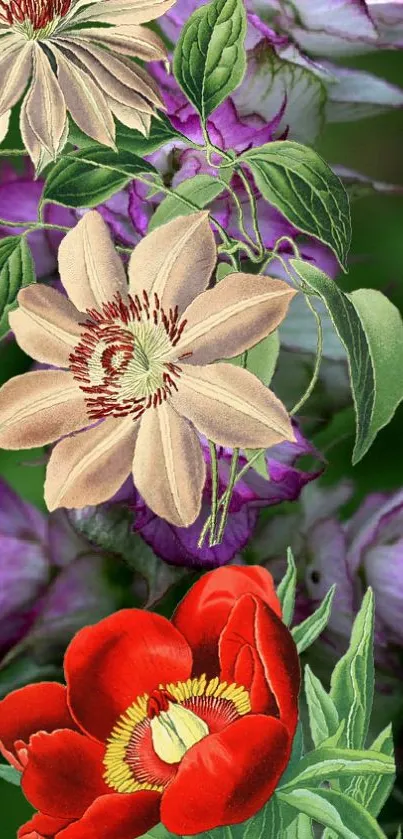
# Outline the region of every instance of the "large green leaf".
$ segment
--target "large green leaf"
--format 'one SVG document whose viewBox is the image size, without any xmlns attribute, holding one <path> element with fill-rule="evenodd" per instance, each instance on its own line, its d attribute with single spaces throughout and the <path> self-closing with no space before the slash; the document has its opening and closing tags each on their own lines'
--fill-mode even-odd
<svg viewBox="0 0 403 839">
<path fill-rule="evenodd" d="M 16 786 L 20 786 L 21 774 L 13 767 L 8 765 L 0 764 L 0 778 L 3 780 Z"/>
<path fill-rule="evenodd" d="M 359 775 L 368 776 L 375 774 L 382 776 L 394 776 L 395 770 L 395 764 L 393 758 L 379 752 L 368 750 L 357 750 L 342 748 L 332 748 L 321 747 L 305 755 L 294 768 L 293 774 L 288 776 L 285 784 L 280 782 L 279 789 L 284 790 L 297 787 L 316 786 L 323 783 L 347 778 L 355 778 Z"/>
<path fill-rule="evenodd" d="M 333 250 L 342 266 L 345 267 L 351 240 L 351 224 L 349 204 L 347 194 L 341 182 L 322 158 L 314 150 L 292 141 L 277 141 L 249 150 L 242 155 L 241 159 L 250 168 L 257 186 L 265 199 L 279 209 L 292 224 L 302 232 L 317 238 Z"/>
<path fill-rule="evenodd" d="M 244 3 L 240 0 L 214 0 L 195 11 L 183 27 L 174 55 L 173 66 L 175 76 L 187 97 L 196 108 L 204 122 L 215 109 L 241 82 L 246 68 L 246 56 L 243 44 L 246 32 L 246 17 Z"/>
<path fill-rule="evenodd" d="M 99 146 L 93 146 L 70 154 L 59 160 L 50 172 L 46 180 L 43 196 L 45 200 L 54 202 L 70 207 L 92 207 L 101 203 L 123 188 L 137 175 L 144 173 L 155 173 L 154 167 L 149 163 L 131 152 L 125 151 L 117 153 L 107 148 Z"/>
<path fill-rule="evenodd" d="M 369 813 L 359 804 L 342 793 L 328 789 L 309 790 L 301 788 L 288 792 L 278 791 L 275 795 L 283 802 L 308 816 L 321 824 L 334 830 L 337 836 L 347 839 L 385 839 L 385 835 L 373 816 Z"/>
<path fill-rule="evenodd" d="M 9 331 L 8 315 L 17 305 L 17 296 L 20 289 L 35 282 L 35 270 L 30 250 L 25 239 L 20 236 L 9 236 L 0 240 L 0 339 Z"/>
<path fill-rule="evenodd" d="M 189 143 L 188 139 L 174 129 L 168 118 L 160 113 L 158 118 L 153 118 L 149 135 L 147 137 L 137 130 L 129 128 L 122 124 L 118 123 L 116 127 L 116 145 L 119 151 L 125 150 L 140 156 L 149 155 L 165 144 L 175 139 L 185 140 Z M 77 146 L 81 149 L 90 148 L 96 146 L 101 148 L 105 148 L 90 138 L 76 126 L 71 119 L 68 140 L 70 143 Z"/>
<path fill-rule="evenodd" d="M 357 463 L 367 452 L 378 431 L 388 423 L 403 397 L 403 377 L 396 374 L 396 370 L 403 369 L 403 323 L 399 311 L 380 291 L 365 289 L 346 294 L 339 289 L 336 283 L 315 267 L 301 260 L 291 260 L 292 267 L 309 288 L 323 300 L 333 321 L 335 329 L 347 352 L 351 384 L 356 414 L 357 433 L 352 463 Z"/>
<path fill-rule="evenodd" d="M 339 724 L 339 717 L 333 701 L 322 685 L 319 679 L 315 676 L 310 667 L 306 664 L 304 673 L 305 681 L 305 692 L 308 708 L 310 729 L 313 742 L 316 747 L 333 735 L 337 731 Z"/>
<path fill-rule="evenodd" d="M 375 774 L 372 776 L 360 776 L 352 780 L 346 790 L 346 794 L 358 801 L 375 817 L 380 813 L 392 790 L 395 778 L 394 774 L 390 776 Z M 394 748 L 392 726 L 390 725 L 380 733 L 371 746 L 371 752 L 378 752 L 389 757 L 393 760 L 394 756 Z"/>
<path fill-rule="evenodd" d="M 316 611 L 304 621 L 292 629 L 292 634 L 298 650 L 300 654 L 312 645 L 326 627 L 330 617 L 333 599 L 335 592 L 337 586 L 333 585 Z"/>
<path fill-rule="evenodd" d="M 313 839 L 312 825 L 310 817 L 300 813 L 296 819 L 289 825 L 282 839 Z"/>
<path fill-rule="evenodd" d="M 364 746 L 368 730 L 373 701 L 374 681 L 373 639 L 374 625 L 374 597 L 370 588 L 366 593 L 360 610 L 356 618 L 353 626 L 349 648 L 344 656 L 338 662 L 332 674 L 330 695 L 337 709 L 340 719 L 346 719 L 346 726 L 343 736 L 344 744 L 349 748 L 360 748 Z"/>
<path fill-rule="evenodd" d="M 220 182 L 216 177 L 208 174 L 198 174 L 191 178 L 184 181 L 177 186 L 173 194 L 168 195 L 157 208 L 151 219 L 148 230 L 150 231 L 161 225 L 166 223 L 180 215 L 183 216 L 190 214 L 210 204 L 225 188 L 225 184 Z"/>
<path fill-rule="evenodd" d="M 287 571 L 277 588 L 277 595 L 281 603 L 282 609 L 283 622 L 288 626 L 291 624 L 294 612 L 296 589 L 297 575 L 297 571 L 293 555 L 291 548 L 287 548 Z"/>
</svg>

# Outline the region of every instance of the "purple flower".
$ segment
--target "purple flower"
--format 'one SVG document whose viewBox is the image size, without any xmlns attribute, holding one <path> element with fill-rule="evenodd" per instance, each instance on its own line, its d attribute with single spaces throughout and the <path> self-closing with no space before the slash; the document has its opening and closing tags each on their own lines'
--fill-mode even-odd
<svg viewBox="0 0 403 839">
<path fill-rule="evenodd" d="M 398 649 L 403 647 L 402 613 L 403 609 L 403 490 L 393 494 L 377 493 L 369 495 L 350 519 L 344 522 L 339 514 L 343 506 L 353 496 L 353 485 L 346 481 L 331 489 L 310 485 L 301 495 L 303 514 L 291 526 L 278 518 L 271 520 L 255 546 L 262 553 L 266 544 L 268 554 L 278 563 L 288 544 L 292 546 L 298 566 L 300 583 L 298 593 L 296 623 L 317 607 L 331 586 L 337 584 L 331 616 L 322 640 L 339 655 L 347 645 L 353 622 L 367 586 L 372 586 L 375 596 L 375 652 L 378 665 L 385 670 L 393 671 L 400 666 Z M 271 559 L 267 567 L 272 568 Z"/>
<path fill-rule="evenodd" d="M 298 498 L 302 488 L 317 476 L 319 472 L 306 472 L 297 468 L 296 463 L 300 456 L 317 454 L 295 424 L 294 428 L 297 438 L 295 443 L 284 443 L 267 450 L 266 459 L 270 480 L 265 480 L 252 467 L 235 487 L 230 507 L 230 513 L 222 544 L 211 548 L 205 544 L 200 550 L 197 545 L 200 534 L 211 507 L 211 480 L 209 468 L 204 494 L 202 509 L 198 518 L 190 528 L 181 528 L 171 525 L 154 514 L 137 493 L 134 502 L 129 502 L 135 513 L 135 529 L 160 557 L 170 564 L 191 567 L 210 568 L 225 564 L 234 559 L 246 545 L 253 533 L 260 509 Z M 220 447 L 218 451 L 219 475 L 219 492 L 224 492 L 228 485 L 232 451 Z M 203 446 L 206 463 L 210 465 L 209 449 L 205 440 Z M 239 468 L 245 465 L 246 460 L 243 455 L 239 460 Z"/>
<path fill-rule="evenodd" d="M 22 221 L 36 221 L 38 216 L 38 205 L 43 189 L 43 181 L 34 179 L 34 170 L 30 163 L 25 165 L 23 173 L 17 173 L 7 162 L 0 165 L 0 218 L 13 222 Z M 38 230 L 28 235 L 27 239 L 34 259 L 37 277 L 42 278 L 54 274 L 57 270 L 57 249 L 64 234 L 57 231 L 47 230 Z M 55 204 L 47 204 L 45 208 L 44 218 L 45 222 L 65 226 L 71 226 L 76 222 L 72 211 Z M 0 226 L 0 239 L 6 236 L 21 234 L 26 228 Z"/>
<path fill-rule="evenodd" d="M 247 0 L 248 28 L 246 43 L 248 58 L 247 73 L 239 88 L 233 93 L 233 101 L 242 120 L 253 113 L 269 122 L 280 109 L 286 95 L 287 101 L 278 129 L 280 134 L 286 130 L 290 138 L 310 143 L 318 136 L 326 122 L 340 122 L 358 119 L 394 108 L 403 106 L 403 90 L 367 72 L 340 67 L 325 60 L 335 54 L 355 53 L 378 47 L 403 45 L 403 16 L 401 3 L 366 3 L 361 0 L 293 0 L 293 4 L 281 0 Z M 193 11 L 203 4 L 198 0 L 178 0 L 174 7 L 160 19 L 159 23 L 167 35 L 175 42 L 183 25 Z"/>
<path fill-rule="evenodd" d="M 92 619 L 97 620 L 119 607 L 122 591 L 111 586 L 108 577 L 108 558 L 98 552 L 73 530 L 64 511 L 58 511 L 47 517 L 31 505 L 21 499 L 4 481 L 0 480 L 0 668 L 21 649 L 30 644 L 41 641 L 46 644 L 48 635 L 54 638 L 56 634 L 64 647 L 78 628 Z"/>
</svg>

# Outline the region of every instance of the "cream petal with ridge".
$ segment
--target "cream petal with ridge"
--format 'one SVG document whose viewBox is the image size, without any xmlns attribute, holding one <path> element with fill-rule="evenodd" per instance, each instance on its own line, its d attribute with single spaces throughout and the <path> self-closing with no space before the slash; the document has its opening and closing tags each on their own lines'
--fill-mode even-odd
<svg viewBox="0 0 403 839">
<path fill-rule="evenodd" d="M 191 425 L 165 402 L 160 406 L 146 410 L 142 418 L 133 461 L 133 478 L 135 485 L 147 504 L 158 516 L 180 527 L 187 527 L 194 522 L 200 511 L 206 472 L 205 463 L 199 439 Z"/>
<path fill-rule="evenodd" d="M 0 447 L 13 450 L 33 448 L 51 443 L 91 424 L 87 414 L 84 395 L 70 372 L 58 370 L 41 370 L 26 373 L 10 379 L 0 390 Z"/>
<path fill-rule="evenodd" d="M 144 136 L 148 137 L 151 125 L 151 114 L 141 112 L 120 103 L 108 96 L 107 101 L 109 108 L 116 118 L 124 125 L 130 128 L 140 131 Z"/>
<path fill-rule="evenodd" d="M 77 66 L 58 48 L 51 44 L 50 46 L 57 62 L 59 83 L 63 92 L 67 108 L 78 127 L 88 136 L 100 143 L 115 149 L 115 124 L 105 97 L 90 75 Z"/>
<path fill-rule="evenodd" d="M 166 312 L 177 305 L 180 315 L 197 295 L 206 289 L 216 262 L 217 255 L 215 241 L 209 222 L 208 212 L 203 211 L 183 217 L 178 217 L 148 234 L 136 247 L 131 256 L 128 269 L 130 293 L 141 295 L 144 288 L 151 297 L 155 292 Z"/>
<path fill-rule="evenodd" d="M 108 418 L 95 427 L 60 442 L 55 448 L 48 463 L 45 486 L 45 500 L 49 510 L 53 510 L 59 507 L 79 508 L 104 502 L 110 499 L 120 488 L 130 473 L 138 427 L 138 423 L 130 416 L 123 419 Z"/>
<path fill-rule="evenodd" d="M 80 23 L 86 21 L 126 24 L 138 24 L 145 23 L 160 17 L 173 6 L 176 0 L 101 0 L 101 2 L 96 2 L 94 6 L 90 6 L 79 11 L 74 17 L 74 23 Z"/>
<path fill-rule="evenodd" d="M 87 28 L 80 30 L 80 38 L 85 41 L 92 42 L 100 46 L 105 45 L 115 53 L 139 58 L 145 61 L 153 61 L 166 59 L 167 54 L 167 50 L 162 40 L 158 34 L 147 28 L 139 25 L 132 24 L 128 25 L 113 26 L 109 29 L 91 28 Z"/>
<path fill-rule="evenodd" d="M 181 363 L 182 373 L 177 381 L 178 391 L 170 396 L 170 404 L 183 416 L 189 419 L 200 433 L 222 446 L 246 448 L 266 448 L 286 440 L 294 441 L 295 437 L 289 415 L 280 400 L 251 373 L 228 363 L 220 363 L 203 366 L 193 366 Z"/>
<path fill-rule="evenodd" d="M 283 281 L 262 276 L 237 273 L 226 276 L 218 285 L 198 296 L 188 307 L 182 315 L 187 322 L 178 345 L 174 348 L 178 358 L 183 353 L 193 353 L 186 361 L 191 364 L 207 364 L 218 359 L 230 358 L 239 354 L 252 347 L 277 328 L 286 315 L 290 301 L 297 292 Z"/>
<path fill-rule="evenodd" d="M 32 43 L 27 43 L 20 37 L 16 37 L 14 41 L 9 41 L 8 45 L 0 57 L 0 76 L 1 80 L 0 97 L 0 114 L 2 114 L 16 104 L 24 92 L 30 77 L 32 64 L 32 56 L 33 48 Z"/>
<path fill-rule="evenodd" d="M 108 228 L 101 215 L 95 211 L 88 211 L 73 229 L 69 231 L 61 243 L 58 254 L 60 277 L 70 299 L 79 311 L 95 308 L 100 309 L 103 303 L 111 302 L 118 292 L 124 300 L 127 296 L 127 283 L 123 265 L 114 248 Z"/>
<path fill-rule="evenodd" d="M 39 45 L 35 42 L 33 57 L 33 75 L 30 87 L 25 100 L 26 113 L 31 129 L 41 146 L 45 148 L 51 157 L 56 158 L 60 148 L 60 142 L 63 136 L 67 117 L 65 101 L 57 78 L 51 67 L 49 60 Z"/>
<path fill-rule="evenodd" d="M 30 356 L 37 361 L 54 365 L 60 367 L 68 367 L 70 354 L 79 341 L 82 330 L 79 324 L 83 322 L 83 317 L 66 297 L 56 290 L 42 284 L 34 284 L 20 291 L 18 295 L 18 308 L 9 314 L 9 321 L 19 346 Z"/>
</svg>

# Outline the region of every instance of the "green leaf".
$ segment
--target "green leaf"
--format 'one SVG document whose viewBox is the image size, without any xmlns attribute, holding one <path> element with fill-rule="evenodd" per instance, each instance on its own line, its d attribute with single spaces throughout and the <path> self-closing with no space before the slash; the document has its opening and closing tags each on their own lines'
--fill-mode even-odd
<svg viewBox="0 0 403 839">
<path fill-rule="evenodd" d="M 167 196 L 157 208 L 151 219 L 148 230 L 149 232 L 162 224 L 164 224 L 180 215 L 185 216 L 205 207 L 211 203 L 225 188 L 225 184 L 219 182 L 216 177 L 208 174 L 199 174 L 182 182 L 175 188 L 174 193 Z"/>
<path fill-rule="evenodd" d="M 291 624 L 294 612 L 297 574 L 296 566 L 291 548 L 287 548 L 287 570 L 285 575 L 277 587 L 277 595 L 280 601 L 282 608 L 283 621 L 288 627 Z"/>
<path fill-rule="evenodd" d="M 230 264 L 223 262 L 219 262 L 216 269 L 216 283 L 220 282 L 220 281 L 230 274 L 234 272 L 234 268 Z"/>
<path fill-rule="evenodd" d="M 133 533 L 133 514 L 119 505 L 110 505 L 107 509 L 103 505 L 69 511 L 69 517 L 74 527 L 94 544 L 109 552 L 120 555 L 132 569 L 139 573 L 146 581 L 148 589 L 148 595 L 145 607 L 150 608 L 156 603 L 175 585 L 190 573 L 187 569 L 168 565 L 155 555 L 152 550 L 143 540 L 139 534 Z"/>
<path fill-rule="evenodd" d="M 247 163 L 253 175 L 256 185 L 265 199 L 275 206 L 300 231 L 318 239 L 330 248 L 336 255 L 342 267 L 346 267 L 351 240 L 351 226 L 350 209 L 347 194 L 342 183 L 323 159 L 312 149 L 290 140 L 280 140 L 245 152 L 237 162 Z"/>
<path fill-rule="evenodd" d="M 240 159 L 250 168 L 257 186 L 265 199 L 275 206 L 296 227 L 302 232 L 315 237 L 331 248 L 337 257 L 342 267 L 346 266 L 351 240 L 351 222 L 348 196 L 340 180 L 321 157 L 312 149 L 292 141 L 277 141 L 245 152 Z"/>
<path fill-rule="evenodd" d="M 107 148 L 99 146 L 92 146 L 87 149 L 72 153 L 59 160 L 50 172 L 46 180 L 43 196 L 45 200 L 54 202 L 70 207 L 93 207 L 101 203 L 123 188 L 137 175 L 156 171 L 152 165 L 131 152 L 125 151 L 117 153 Z"/>
<path fill-rule="evenodd" d="M 174 55 L 173 64 L 174 74 L 184 93 L 199 113 L 204 124 L 208 117 L 241 82 L 246 68 L 246 53 L 243 45 L 246 32 L 246 17 L 244 3 L 240 0 L 214 0 L 195 11 L 183 27 Z"/>
<path fill-rule="evenodd" d="M 19 772 L 13 767 L 8 765 L 0 764 L 0 778 L 3 780 L 16 786 L 20 786 L 21 776 Z"/>
<path fill-rule="evenodd" d="M 283 839 L 313 839 L 312 825 L 310 817 L 300 813 L 296 819 L 288 827 Z"/>
<path fill-rule="evenodd" d="M 346 789 L 346 794 L 353 798 L 363 805 L 374 817 L 378 816 L 387 800 L 393 788 L 395 775 L 389 776 L 374 774 L 374 777 L 358 777 L 352 781 Z M 390 724 L 380 733 L 371 746 L 371 751 L 380 753 L 394 759 L 394 748 L 392 728 Z"/>
<path fill-rule="evenodd" d="M 333 701 L 322 685 L 319 679 L 315 676 L 310 667 L 306 664 L 304 673 L 305 681 L 305 692 L 308 708 L 310 729 L 313 742 L 316 747 L 320 745 L 337 731 L 339 724 L 339 717 Z"/>
<path fill-rule="evenodd" d="M 374 679 L 373 641 L 374 623 L 374 599 L 372 590 L 368 589 L 363 600 L 361 607 L 353 626 L 349 648 L 344 656 L 339 660 L 332 674 L 330 695 L 337 709 L 340 719 L 346 719 L 346 727 L 343 737 L 345 745 L 349 748 L 360 748 L 364 746 L 368 730 L 373 701 Z"/>
<path fill-rule="evenodd" d="M 332 607 L 332 603 L 336 588 L 335 583 L 328 592 L 320 606 L 313 614 L 300 624 L 292 629 L 292 634 L 298 650 L 300 654 L 308 648 L 319 636 L 325 628 L 330 617 Z"/>
<path fill-rule="evenodd" d="M 395 772 L 394 760 L 390 756 L 368 750 L 355 750 L 343 748 L 332 748 L 321 747 L 305 755 L 295 767 L 292 775 L 288 777 L 284 785 L 281 781 L 278 789 L 285 790 L 296 787 L 315 786 L 326 782 L 348 778 L 355 778 L 359 775 L 366 776 L 375 774 L 393 776 Z"/>
<path fill-rule="evenodd" d="M 403 397 L 403 379 L 394 372 L 403 366 L 403 324 L 400 314 L 394 305 L 377 290 L 365 289 L 346 294 L 337 287 L 336 283 L 315 267 L 300 260 L 291 259 L 291 265 L 297 274 L 325 303 L 333 322 L 335 329 L 347 352 L 351 385 L 355 408 L 357 429 L 353 460 L 354 465 L 366 454 L 378 431 L 388 423 Z"/>
<path fill-rule="evenodd" d="M 277 791 L 276 795 L 280 800 L 299 811 L 305 814 L 321 824 L 334 830 L 337 836 L 347 839 L 385 839 L 385 835 L 375 819 L 359 804 L 342 793 L 328 789 L 309 790 L 303 789 L 296 789 L 289 792 Z"/>
<path fill-rule="evenodd" d="M 9 330 L 8 313 L 17 307 L 17 297 L 19 290 L 35 282 L 35 270 L 30 250 L 25 239 L 20 236 L 9 236 L 0 240 L 0 338 L 7 334 Z"/>
<path fill-rule="evenodd" d="M 159 114 L 159 119 L 155 118 L 152 120 L 150 132 L 147 137 L 137 130 L 129 128 L 118 122 L 116 126 L 116 145 L 119 151 L 126 150 L 142 157 L 152 153 L 165 144 L 176 138 L 187 141 L 187 143 L 191 145 L 190 141 L 177 131 L 173 127 L 168 118 L 164 114 Z M 68 142 L 82 149 L 95 147 L 106 148 L 100 144 L 96 144 L 94 140 L 81 131 L 71 119 L 68 138 Z"/>
</svg>

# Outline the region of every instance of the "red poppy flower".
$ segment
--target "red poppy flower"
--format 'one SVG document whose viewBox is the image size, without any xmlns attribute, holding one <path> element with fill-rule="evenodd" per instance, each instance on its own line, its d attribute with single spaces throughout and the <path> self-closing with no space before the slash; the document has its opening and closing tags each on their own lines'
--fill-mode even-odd
<svg viewBox="0 0 403 839">
<path fill-rule="evenodd" d="M 123 610 L 76 634 L 65 655 L 66 687 L 50 683 L 32 685 L 12 693 L 0 703 L 0 737 L 3 754 L 22 771 L 22 790 L 38 812 L 18 833 L 21 839 L 135 839 L 160 821 L 173 833 L 191 835 L 224 825 L 242 822 L 256 813 L 272 795 L 288 762 L 297 721 L 300 676 L 298 655 L 293 639 L 281 620 L 281 610 L 269 572 L 259 567 L 223 567 L 206 574 L 181 602 L 171 622 L 159 615 L 134 609 Z"/>
</svg>

